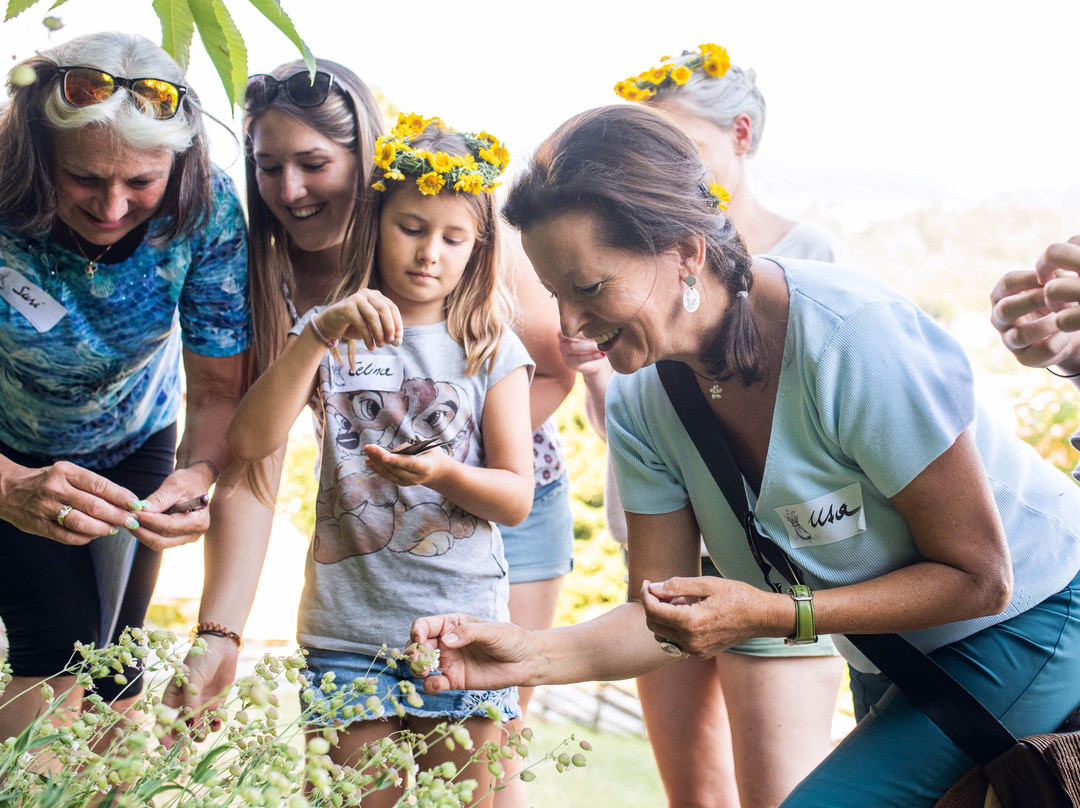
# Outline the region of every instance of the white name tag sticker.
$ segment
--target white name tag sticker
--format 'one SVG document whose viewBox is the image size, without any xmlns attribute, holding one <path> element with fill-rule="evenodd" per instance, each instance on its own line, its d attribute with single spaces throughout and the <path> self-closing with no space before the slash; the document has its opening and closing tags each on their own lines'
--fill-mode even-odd
<svg viewBox="0 0 1080 808">
<path fill-rule="evenodd" d="M 795 549 L 810 546 L 827 544 L 846 539 L 866 530 L 866 521 L 860 482 L 806 502 L 779 507 L 774 510 L 783 520 L 788 533 L 790 546 Z"/>
<path fill-rule="evenodd" d="M 42 289 L 28 280 L 16 270 L 6 267 L 0 267 L 0 296 L 29 321 L 40 334 L 51 329 L 67 312 L 63 306 Z"/>
<path fill-rule="evenodd" d="M 394 391 L 401 389 L 404 383 L 404 370 L 403 361 L 400 357 L 363 353 L 358 354 L 352 369 L 348 367 L 346 351 L 341 350 L 345 363 L 338 363 L 331 353 L 329 358 L 331 374 L 331 388 L 333 392 L 350 392 L 359 390 Z"/>
</svg>

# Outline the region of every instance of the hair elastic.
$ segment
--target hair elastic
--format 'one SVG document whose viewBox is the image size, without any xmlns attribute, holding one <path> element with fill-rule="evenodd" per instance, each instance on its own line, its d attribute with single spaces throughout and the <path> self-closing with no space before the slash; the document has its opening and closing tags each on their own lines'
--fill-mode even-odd
<svg viewBox="0 0 1080 808">
<path fill-rule="evenodd" d="M 750 293 L 746 290 L 740 290 L 736 292 L 736 296 L 741 298 L 748 299 Z"/>
</svg>

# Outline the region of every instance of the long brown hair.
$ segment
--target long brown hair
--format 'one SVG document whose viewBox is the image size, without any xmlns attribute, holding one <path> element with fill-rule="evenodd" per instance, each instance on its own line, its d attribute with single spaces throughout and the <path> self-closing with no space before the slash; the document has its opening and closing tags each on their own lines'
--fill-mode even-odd
<svg viewBox="0 0 1080 808">
<path fill-rule="evenodd" d="M 638 105 L 616 105 L 591 110 L 571 118 L 546 139 L 511 188 L 503 214 L 512 227 L 524 231 L 555 216 L 570 212 L 594 217 L 599 238 L 608 246 L 651 257 L 685 244 L 689 238 L 705 238 L 707 270 L 724 283 L 733 301 L 700 359 L 718 380 L 736 376 L 748 385 L 764 377 L 765 347 L 752 309 L 742 292 L 749 292 L 753 285 L 752 262 L 744 242 L 729 218 L 718 211 L 707 186 L 705 170 L 694 143 L 666 114 Z"/>
<path fill-rule="evenodd" d="M 373 164 L 374 144 L 383 131 L 383 120 L 374 94 L 356 74 L 337 62 L 319 59 L 315 65 L 335 78 L 325 103 L 315 107 L 296 107 L 285 92 L 278 92 L 268 104 L 257 104 L 246 98 L 243 123 L 250 255 L 249 287 L 253 324 L 253 338 L 247 373 L 249 386 L 281 353 L 293 321 L 284 293 L 294 300 L 297 296 L 297 285 L 290 253 L 290 239 L 284 226 L 273 213 L 259 193 L 252 144 L 254 128 L 263 114 L 272 109 L 289 115 L 353 152 L 358 166 L 354 205 L 341 250 L 342 276 L 351 275 L 358 256 L 349 250 L 350 236 L 366 218 L 364 212 L 371 204 L 374 193 L 370 188 L 370 168 Z M 248 483 L 261 500 L 270 501 L 266 463 L 248 466 Z M 281 80 L 307 68 L 302 61 L 293 61 L 275 68 L 269 75 Z"/>
</svg>

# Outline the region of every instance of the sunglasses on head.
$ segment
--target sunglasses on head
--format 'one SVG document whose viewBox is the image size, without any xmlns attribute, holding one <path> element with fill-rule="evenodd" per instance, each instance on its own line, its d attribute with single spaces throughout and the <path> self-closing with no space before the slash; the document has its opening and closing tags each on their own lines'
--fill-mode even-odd
<svg viewBox="0 0 1080 808">
<path fill-rule="evenodd" d="M 96 68 L 81 66 L 60 66 L 56 69 L 62 78 L 63 97 L 71 106 L 84 107 L 103 102 L 114 94 L 118 86 L 127 89 L 136 101 L 141 112 L 157 119 L 170 119 L 176 115 L 187 88 L 170 81 L 154 78 L 140 78 L 130 79 L 116 76 Z"/>
<path fill-rule="evenodd" d="M 336 79 L 333 75 L 323 71 L 316 71 L 313 77 L 305 68 L 283 79 L 278 79 L 268 74 L 258 74 L 249 76 L 245 100 L 248 106 L 264 106 L 270 104 L 276 96 L 279 90 L 283 87 L 287 97 L 295 106 L 303 108 L 317 107 L 324 103 Z"/>
</svg>

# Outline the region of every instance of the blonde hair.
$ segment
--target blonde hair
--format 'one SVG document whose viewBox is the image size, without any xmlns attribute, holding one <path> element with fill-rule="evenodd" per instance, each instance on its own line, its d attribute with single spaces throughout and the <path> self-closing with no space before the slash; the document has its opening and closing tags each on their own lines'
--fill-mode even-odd
<svg viewBox="0 0 1080 808">
<path fill-rule="evenodd" d="M 469 207 L 476 229 L 476 242 L 461 279 L 445 300 L 444 309 L 449 335 L 466 350 L 466 375 L 475 375 L 486 362 L 494 363 L 506 330 L 512 321 L 514 308 L 502 267 L 498 218 L 492 193 L 457 192 L 445 187 L 440 194 L 452 194 Z M 361 260 L 352 262 L 335 295 L 339 299 L 362 288 L 379 288 L 380 280 L 376 258 L 379 222 L 385 202 L 411 182 L 411 177 L 405 181 L 388 181 L 386 191 L 377 194 L 362 226 L 357 228 L 350 249 Z M 410 142 L 415 148 L 444 152 L 452 156 L 466 156 L 469 152 L 464 140 L 458 133 L 431 127 Z M 382 170 L 376 169 L 375 179 Z"/>
</svg>

